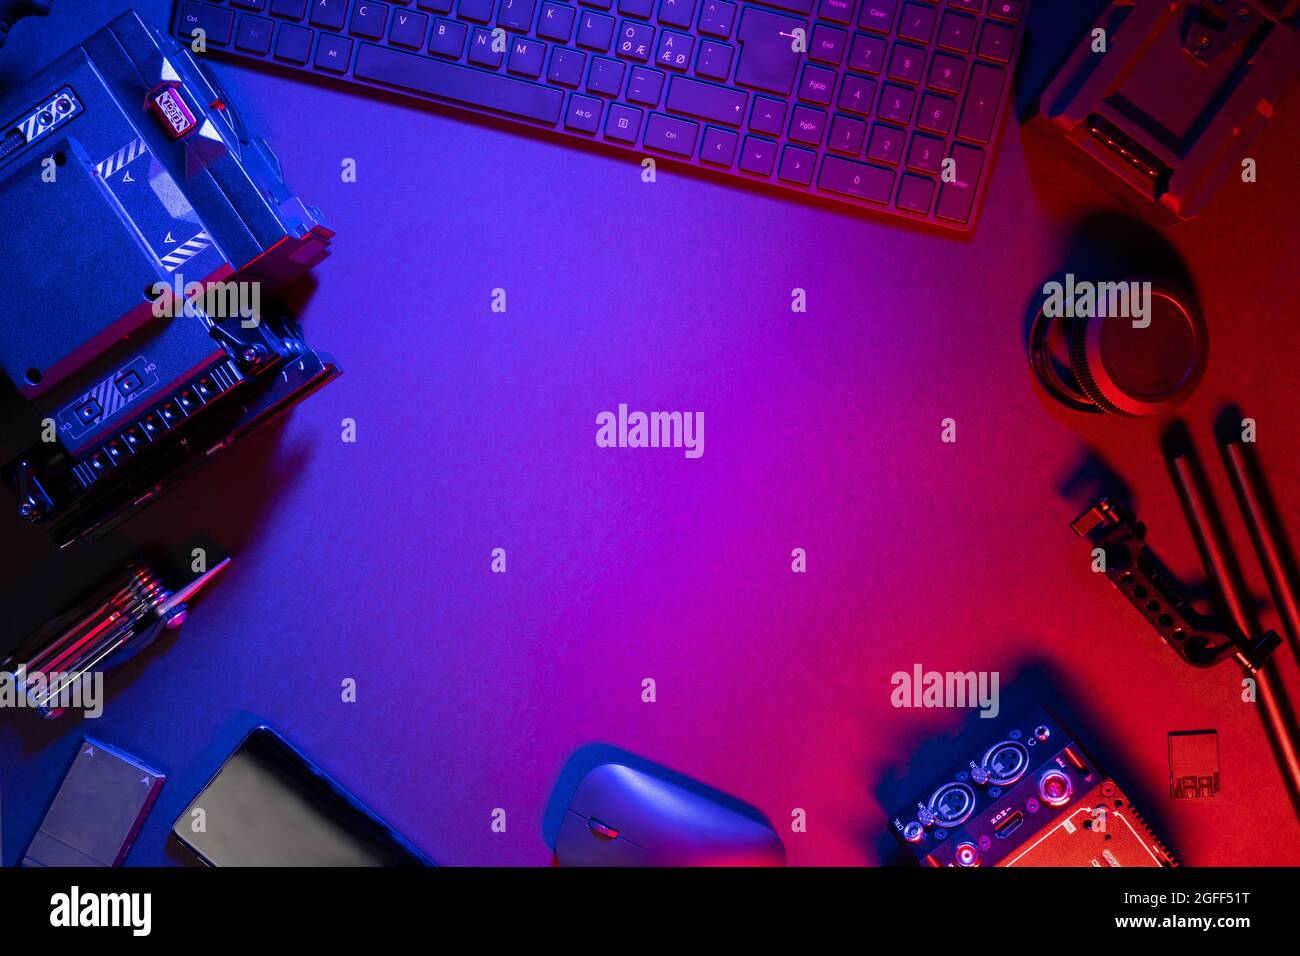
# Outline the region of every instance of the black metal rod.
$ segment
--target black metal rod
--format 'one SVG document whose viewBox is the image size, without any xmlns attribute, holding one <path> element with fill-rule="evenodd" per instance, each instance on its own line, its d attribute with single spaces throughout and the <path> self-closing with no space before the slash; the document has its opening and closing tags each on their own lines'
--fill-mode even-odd
<svg viewBox="0 0 1300 956">
<path fill-rule="evenodd" d="M 1220 445 L 1221 453 L 1242 515 L 1267 581 L 1284 630 L 1294 653 L 1300 654 L 1300 589 L 1297 585 L 1295 561 L 1252 446 L 1239 440 Z"/>
<path fill-rule="evenodd" d="M 1190 531 L 1195 542 L 1212 589 L 1243 635 L 1251 639 L 1260 634 L 1259 622 L 1201 465 L 1193 451 L 1169 458 L 1170 471 Z M 1300 817 L 1300 731 L 1273 663 L 1269 660 L 1253 672 L 1242 658 L 1243 669 L 1255 680 L 1260 713 L 1265 732 L 1284 779 L 1293 807 Z"/>
<path fill-rule="evenodd" d="M 1258 636 L 1260 629 L 1253 602 L 1212 495 L 1203 469 L 1194 452 L 1188 452 L 1169 459 L 1169 467 L 1185 517 L 1219 607 L 1224 609 L 1245 637 Z"/>
</svg>

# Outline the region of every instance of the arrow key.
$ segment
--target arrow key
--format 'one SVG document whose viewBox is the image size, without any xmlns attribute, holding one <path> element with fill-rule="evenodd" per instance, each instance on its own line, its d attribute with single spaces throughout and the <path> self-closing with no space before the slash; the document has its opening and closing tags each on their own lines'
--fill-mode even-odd
<svg viewBox="0 0 1300 956">
<path fill-rule="evenodd" d="M 746 136 L 740 162 L 741 170 L 769 177 L 773 168 L 777 146 L 774 142 L 755 136 Z"/>
<path fill-rule="evenodd" d="M 781 163 L 778 175 L 781 180 L 806 186 L 811 183 L 816 161 L 816 152 L 791 145 L 787 145 L 783 150 Z"/>
<path fill-rule="evenodd" d="M 706 127 L 700 155 L 700 159 L 705 162 L 722 166 L 730 166 L 734 160 L 738 137 L 734 132 L 713 127 Z"/>
</svg>

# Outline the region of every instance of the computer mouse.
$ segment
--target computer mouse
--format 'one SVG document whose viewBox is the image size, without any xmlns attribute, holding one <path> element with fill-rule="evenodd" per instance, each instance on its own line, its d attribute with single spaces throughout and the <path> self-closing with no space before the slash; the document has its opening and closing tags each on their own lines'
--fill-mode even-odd
<svg viewBox="0 0 1300 956">
<path fill-rule="evenodd" d="M 606 763 L 593 768 L 580 782 L 566 812 L 557 837 L 556 858 L 562 866 L 783 866 L 787 858 L 780 838 L 769 825 L 714 800 L 667 781 L 618 763 Z"/>
</svg>

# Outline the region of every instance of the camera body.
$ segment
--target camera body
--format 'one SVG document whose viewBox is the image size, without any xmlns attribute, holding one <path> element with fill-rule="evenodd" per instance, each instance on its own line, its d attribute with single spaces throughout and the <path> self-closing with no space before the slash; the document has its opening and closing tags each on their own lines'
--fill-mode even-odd
<svg viewBox="0 0 1300 956">
<path fill-rule="evenodd" d="M 216 79 L 181 44 L 152 29 L 134 11 L 123 14 L 0 101 L 0 270 L 0 370 L 18 392 L 20 411 L 3 423 L 5 444 L 24 450 L 0 470 L 23 518 L 46 525 L 61 546 L 130 514 L 192 463 L 303 398 L 339 373 L 331 357 L 308 348 L 296 323 L 278 303 L 277 292 L 325 258 L 333 232 L 285 184 L 276 159 L 264 141 L 249 134 Z"/>
</svg>

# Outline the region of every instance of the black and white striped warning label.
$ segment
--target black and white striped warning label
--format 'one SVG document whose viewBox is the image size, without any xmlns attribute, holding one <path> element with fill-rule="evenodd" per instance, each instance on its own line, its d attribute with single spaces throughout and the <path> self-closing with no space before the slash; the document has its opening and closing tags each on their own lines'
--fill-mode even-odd
<svg viewBox="0 0 1300 956">
<path fill-rule="evenodd" d="M 174 248 L 159 260 L 170 274 L 203 251 L 211 245 L 211 238 L 206 232 L 200 231 L 190 239 Z"/>
<path fill-rule="evenodd" d="M 110 157 L 97 164 L 96 169 L 102 177 L 106 179 L 149 150 L 143 139 L 137 138 L 120 149 Z"/>
</svg>

